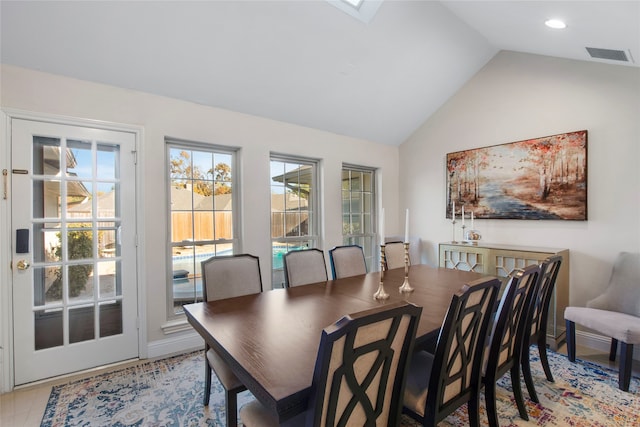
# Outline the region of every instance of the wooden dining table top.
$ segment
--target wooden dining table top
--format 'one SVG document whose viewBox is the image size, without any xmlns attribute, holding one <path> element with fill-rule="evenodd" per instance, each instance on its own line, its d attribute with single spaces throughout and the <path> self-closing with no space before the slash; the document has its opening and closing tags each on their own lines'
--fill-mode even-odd
<svg viewBox="0 0 640 427">
<path fill-rule="evenodd" d="M 322 330 L 345 315 L 400 301 L 407 301 L 423 308 L 416 336 L 416 346 L 421 347 L 435 341 L 453 295 L 466 284 L 470 284 L 486 276 L 476 273 L 414 264 L 409 269 L 409 282 L 415 291 L 403 294 L 398 290 L 405 278 L 405 268 L 400 268 L 384 272 L 384 287 L 390 297 L 384 301 L 372 298 L 379 285 L 381 272 L 376 272 L 319 283 L 283 289 L 278 289 L 240 297 L 185 305 L 184 309 L 189 322 L 211 347 L 223 357 L 236 375 L 261 403 L 275 411 L 284 420 L 305 410 L 310 388 Z"/>
</svg>

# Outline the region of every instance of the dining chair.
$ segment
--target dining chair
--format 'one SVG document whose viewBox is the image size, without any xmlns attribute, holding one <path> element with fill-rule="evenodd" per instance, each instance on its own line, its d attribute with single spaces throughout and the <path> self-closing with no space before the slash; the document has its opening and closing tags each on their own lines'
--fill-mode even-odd
<svg viewBox="0 0 640 427">
<path fill-rule="evenodd" d="M 601 334 L 611 337 L 611 343 L 609 360 L 615 361 L 619 342 L 621 346 L 621 354 L 619 368 L 619 389 L 623 391 L 629 391 L 633 360 L 633 348 L 635 344 L 640 344 L 640 253 L 620 252 L 615 260 L 608 285 L 604 293 L 586 303 L 587 307 L 566 307 L 564 314 L 566 322 L 566 335 L 568 359 L 574 363 L 576 359 L 575 336 L 575 322 Z"/>
<path fill-rule="evenodd" d="M 326 282 L 328 279 L 325 260 L 323 251 L 315 248 L 289 251 L 283 258 L 283 264 L 285 275 L 285 287 L 290 287 L 303 285 L 320 282 Z"/>
<path fill-rule="evenodd" d="M 529 325 L 524 328 L 530 331 L 530 337 L 525 336 L 523 341 L 524 347 L 522 351 L 521 366 L 522 372 L 529 395 L 532 401 L 539 404 L 539 400 L 534 385 L 530 365 L 530 346 L 536 343 L 538 350 L 541 364 L 548 381 L 553 382 L 554 380 L 549 364 L 546 349 L 548 314 L 549 306 L 555 286 L 558 274 L 562 261 L 562 256 L 557 255 L 546 258 L 540 265 L 540 271 L 536 288 L 535 297 L 531 303 L 531 314 L 529 317 Z"/>
<path fill-rule="evenodd" d="M 468 403 L 469 422 L 471 426 L 479 426 L 479 395 L 481 370 L 486 338 L 501 282 L 496 278 L 482 278 L 465 286 L 453 296 L 446 316 L 443 322 L 435 349 L 433 354 L 423 351 L 416 352 L 412 357 L 405 387 L 403 412 L 426 426 L 434 426 L 463 404 Z"/>
<path fill-rule="evenodd" d="M 405 264 L 405 256 L 404 243 L 400 241 L 394 241 L 385 243 L 385 265 L 387 270 L 391 269 L 400 268 L 404 268 Z"/>
<path fill-rule="evenodd" d="M 226 256 L 215 256 L 203 261 L 201 266 L 203 285 L 203 296 L 205 301 L 211 301 L 262 292 L 262 284 L 258 257 L 248 254 L 239 254 Z M 237 427 L 237 394 L 247 389 L 243 383 L 238 379 L 215 349 L 205 343 L 205 382 L 204 403 L 205 407 L 209 404 L 211 389 L 211 378 L 213 369 L 225 391 L 226 411 L 226 426 Z"/>
<path fill-rule="evenodd" d="M 416 331 L 422 308 L 405 301 L 381 306 L 344 317 L 322 331 L 312 380 L 311 389 L 306 411 L 280 424 L 276 414 L 255 400 L 240 408 L 240 417 L 246 427 L 296 426 L 319 427 L 344 425 L 355 426 L 397 426 L 401 415 L 402 397 L 410 355 L 413 351 Z"/>
<path fill-rule="evenodd" d="M 509 370 L 514 395 L 520 416 L 523 420 L 528 420 L 528 416 L 524 402 L 520 382 L 520 363 L 524 337 L 529 337 L 529 332 L 525 329 L 528 324 L 527 318 L 531 313 L 531 303 L 535 295 L 540 269 L 539 265 L 532 265 L 515 271 L 510 277 L 496 312 L 497 317 L 490 335 L 488 352 L 485 358 L 482 380 L 484 386 L 487 415 L 490 427 L 499 427 L 496 403 L 496 389 L 497 381 Z"/>
<path fill-rule="evenodd" d="M 362 247 L 357 245 L 345 245 L 343 246 L 337 246 L 330 250 L 329 251 L 332 274 L 333 280 L 357 275 L 362 275 L 367 273 L 366 263 Z"/>
</svg>

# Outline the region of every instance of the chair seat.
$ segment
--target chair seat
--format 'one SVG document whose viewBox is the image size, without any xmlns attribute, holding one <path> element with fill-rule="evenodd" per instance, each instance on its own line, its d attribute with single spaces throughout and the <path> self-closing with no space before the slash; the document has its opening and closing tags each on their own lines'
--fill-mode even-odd
<svg viewBox="0 0 640 427">
<path fill-rule="evenodd" d="M 628 344 L 640 344 L 640 318 L 632 315 L 605 310 L 596 309 L 584 307 L 566 307 L 564 315 L 565 319 L 597 331 L 600 333 Z"/>
<path fill-rule="evenodd" d="M 219 380 L 226 390 L 232 391 L 235 390 L 239 390 L 241 391 L 247 388 L 243 384 L 235 375 L 231 370 L 228 365 L 215 350 L 209 349 L 206 354 L 207 359 L 210 365 L 216 374 Z"/>
<path fill-rule="evenodd" d="M 425 409 L 432 366 L 434 359 L 434 355 L 424 351 L 420 351 L 413 354 L 407 377 L 404 394 L 404 406 L 423 417 L 425 416 Z"/>
<path fill-rule="evenodd" d="M 276 415 L 254 399 L 240 409 L 240 416 L 244 425 L 266 427 L 297 427 L 304 426 L 307 413 L 304 412 L 280 424 Z"/>
</svg>

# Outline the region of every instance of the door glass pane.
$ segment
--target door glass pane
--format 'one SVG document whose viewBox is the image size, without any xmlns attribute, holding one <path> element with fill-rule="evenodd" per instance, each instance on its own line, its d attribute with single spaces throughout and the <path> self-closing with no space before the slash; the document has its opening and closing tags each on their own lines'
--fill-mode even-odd
<svg viewBox="0 0 640 427">
<path fill-rule="evenodd" d="M 48 223 L 34 223 L 33 226 L 34 233 L 33 240 L 33 252 L 34 262 L 57 262 L 61 261 L 61 248 L 59 227 L 52 228 L 51 226 L 59 225 L 60 224 Z"/>
<path fill-rule="evenodd" d="M 97 144 L 97 177 L 102 180 L 106 180 L 119 178 L 119 166 L 117 162 L 119 155 L 119 146 L 101 144 Z"/>
<path fill-rule="evenodd" d="M 47 266 L 45 267 L 33 267 L 34 289 L 34 306 L 39 306 L 57 304 L 62 304 L 62 293 L 63 279 L 62 274 L 63 270 L 61 266 Z"/>
<path fill-rule="evenodd" d="M 81 264 L 77 265 L 68 265 L 68 282 L 69 292 L 68 296 L 70 302 L 73 302 L 82 300 L 93 299 L 94 286 L 93 281 L 93 264 Z"/>
<path fill-rule="evenodd" d="M 81 218 L 91 218 L 93 215 L 93 205 L 90 191 L 89 190 L 92 186 L 91 182 L 73 181 L 68 181 L 66 186 L 67 190 L 67 196 L 65 206 L 60 206 L 61 210 L 66 208 L 66 216 L 71 220 Z"/>
<path fill-rule="evenodd" d="M 68 177 L 77 177 L 85 179 L 91 179 L 93 176 L 93 165 L 92 146 L 91 142 L 72 140 L 68 140 L 67 143 L 66 159 L 67 165 L 66 171 Z"/>
<path fill-rule="evenodd" d="M 69 342 L 72 343 L 80 342 L 94 339 L 95 335 L 95 310 L 93 305 L 88 305 L 86 306 L 70 308 L 69 311 Z"/>
<path fill-rule="evenodd" d="M 62 309 L 57 309 L 55 310 L 39 310 L 34 312 L 35 344 L 35 349 L 40 350 L 63 345 L 63 324 Z"/>
<path fill-rule="evenodd" d="M 116 275 L 116 261 L 110 261 L 106 262 L 101 262 L 97 264 L 99 289 L 99 298 L 109 297 L 113 297 L 120 294 L 120 290 L 116 289 L 116 283 L 115 279 Z"/>
<path fill-rule="evenodd" d="M 33 162 L 32 173 L 35 175 L 56 175 L 60 169 L 60 139 L 40 136 L 34 136 L 33 141 Z"/>
<path fill-rule="evenodd" d="M 119 184 L 109 183 L 98 183 L 97 188 L 98 192 L 97 197 L 97 218 L 113 218 L 120 215 L 119 206 L 116 202 L 119 198 L 118 188 Z"/>
<path fill-rule="evenodd" d="M 122 319 L 122 303 L 121 299 L 116 301 L 111 301 L 99 304 L 100 316 L 100 336 L 102 337 L 120 334 L 123 332 Z"/>
</svg>

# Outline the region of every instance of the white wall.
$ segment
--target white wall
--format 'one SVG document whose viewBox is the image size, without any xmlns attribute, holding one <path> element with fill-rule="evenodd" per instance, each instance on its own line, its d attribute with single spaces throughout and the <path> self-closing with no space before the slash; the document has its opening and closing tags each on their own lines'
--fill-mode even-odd
<svg viewBox="0 0 640 427">
<path fill-rule="evenodd" d="M 564 248 L 570 249 L 570 304 L 581 306 L 601 292 L 607 283 L 614 258 L 619 251 L 640 251 L 640 68 L 568 60 L 510 52 L 500 52 L 410 138 L 400 147 L 400 184 L 404 191 L 400 202 L 409 206 L 412 212 L 412 230 L 423 238 L 423 260 L 435 266 L 438 262 L 438 243 L 451 240 L 451 220 L 445 220 L 445 153 L 585 129 L 588 129 L 588 221 L 478 220 L 476 224 L 486 242 Z"/>
<path fill-rule="evenodd" d="M 398 147 L 383 145 L 280 122 L 133 91 L 77 80 L 10 66 L 3 65 L 1 69 L 1 108 L 15 109 L 140 126 L 144 127 L 144 139 L 139 158 L 143 175 L 142 193 L 144 222 L 144 254 L 141 264 L 146 287 L 147 331 L 149 343 L 159 343 L 168 338 L 161 328 L 166 322 L 166 269 L 165 252 L 167 237 L 165 182 L 164 141 L 166 136 L 189 140 L 241 147 L 242 214 L 243 251 L 258 255 L 261 260 L 265 289 L 270 287 L 270 216 L 269 151 L 322 159 L 321 184 L 324 191 L 322 203 L 322 247 L 327 250 L 341 242 L 341 167 L 343 162 L 378 168 L 385 189 L 383 203 L 387 208 L 387 230 L 391 233 L 399 233 L 398 213 L 393 209 L 398 206 Z M 7 141 L 2 135 L 0 151 L 5 153 Z"/>
</svg>

